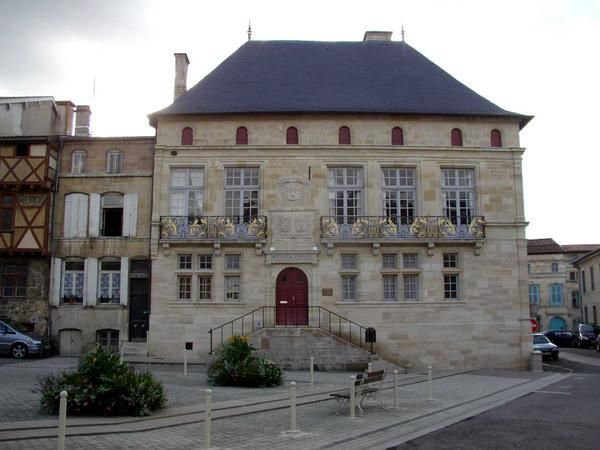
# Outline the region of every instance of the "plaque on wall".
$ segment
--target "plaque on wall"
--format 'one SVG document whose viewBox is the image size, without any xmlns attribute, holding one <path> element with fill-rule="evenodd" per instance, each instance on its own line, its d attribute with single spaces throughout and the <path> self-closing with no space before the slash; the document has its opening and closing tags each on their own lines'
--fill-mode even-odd
<svg viewBox="0 0 600 450">
<path fill-rule="evenodd" d="M 333 296 L 333 289 L 329 288 L 323 288 L 322 291 L 322 296 Z"/>
</svg>

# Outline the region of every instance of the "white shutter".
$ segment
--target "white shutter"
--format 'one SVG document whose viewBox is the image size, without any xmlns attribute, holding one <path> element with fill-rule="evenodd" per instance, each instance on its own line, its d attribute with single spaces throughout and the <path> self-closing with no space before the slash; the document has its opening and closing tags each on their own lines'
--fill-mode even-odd
<svg viewBox="0 0 600 450">
<path fill-rule="evenodd" d="M 65 196 L 64 211 L 64 226 L 63 235 L 65 238 L 69 238 L 74 237 L 73 224 L 73 215 L 75 203 L 76 203 L 75 198 L 76 194 L 69 194 Z"/>
<path fill-rule="evenodd" d="M 133 193 L 131 194 L 125 194 L 124 199 L 123 236 L 134 237 L 136 236 L 137 228 L 138 193 Z"/>
<path fill-rule="evenodd" d="M 62 282 L 62 260 L 58 258 L 52 258 L 51 266 L 52 265 L 51 271 L 52 275 L 51 282 L 51 296 L 50 303 L 53 305 L 60 305 L 60 298 Z"/>
<path fill-rule="evenodd" d="M 88 206 L 88 195 L 84 194 L 78 194 L 78 205 L 76 213 L 77 213 L 77 220 L 76 237 L 86 237 L 87 235 Z"/>
<path fill-rule="evenodd" d="M 84 264 L 85 277 L 84 294 L 83 305 L 96 305 L 97 301 L 97 291 L 98 269 L 98 258 L 86 258 Z"/>
<path fill-rule="evenodd" d="M 127 307 L 128 301 L 128 283 L 129 261 L 129 257 L 121 257 L 120 280 L 121 285 L 120 290 L 120 304 Z"/>
<path fill-rule="evenodd" d="M 100 200 L 101 198 L 99 194 L 90 194 L 89 223 L 89 237 L 98 237 L 100 228 Z"/>
</svg>

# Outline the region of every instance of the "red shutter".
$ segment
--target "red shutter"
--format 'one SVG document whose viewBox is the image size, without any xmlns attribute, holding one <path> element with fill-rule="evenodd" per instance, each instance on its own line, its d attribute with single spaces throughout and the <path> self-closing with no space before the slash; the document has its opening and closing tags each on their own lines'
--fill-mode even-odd
<svg viewBox="0 0 600 450">
<path fill-rule="evenodd" d="M 350 145 L 351 143 L 351 139 L 349 127 L 343 126 L 339 128 L 339 144 L 344 145 Z"/>
<path fill-rule="evenodd" d="M 463 144 L 462 137 L 462 133 L 460 129 L 456 128 L 453 128 L 451 132 L 451 145 L 454 146 L 462 146 Z"/>
<path fill-rule="evenodd" d="M 287 129 L 286 136 L 286 144 L 297 144 L 299 143 L 298 134 L 298 130 L 294 127 L 290 127 Z"/>
<path fill-rule="evenodd" d="M 248 130 L 244 127 L 239 127 L 236 132 L 236 144 L 239 145 L 247 145 L 248 143 Z"/>
<path fill-rule="evenodd" d="M 502 141 L 501 134 L 500 130 L 494 128 L 491 132 L 490 139 L 492 148 L 493 147 L 501 147 L 502 145 Z"/>
<path fill-rule="evenodd" d="M 185 127 L 182 131 L 181 144 L 184 145 L 192 145 L 193 143 L 193 132 L 192 128 L 188 127 Z"/>
<path fill-rule="evenodd" d="M 398 127 L 394 127 L 392 130 L 391 141 L 392 145 L 404 145 L 403 131 L 402 128 Z"/>
</svg>

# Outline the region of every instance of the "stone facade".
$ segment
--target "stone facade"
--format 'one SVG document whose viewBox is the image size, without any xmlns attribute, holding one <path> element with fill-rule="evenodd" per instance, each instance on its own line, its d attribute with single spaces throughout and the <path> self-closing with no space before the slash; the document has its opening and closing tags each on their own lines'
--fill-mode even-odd
<svg viewBox="0 0 600 450">
<path fill-rule="evenodd" d="M 582 256 L 574 262 L 575 267 L 579 270 L 581 294 L 582 311 L 581 322 L 596 325 L 600 325 L 599 319 L 600 309 L 600 282 L 598 277 L 600 274 L 600 248 Z"/>
<path fill-rule="evenodd" d="M 52 338 L 62 354 L 71 355 L 80 353 L 97 343 L 115 348 L 123 341 L 145 338 L 147 318 L 140 317 L 134 324 L 131 314 L 149 314 L 149 289 L 142 284 L 149 283 L 150 271 L 149 256 L 153 150 L 154 139 L 148 137 L 134 138 L 74 138 L 66 140 L 61 156 L 59 189 L 56 198 L 53 262 L 53 285 L 51 298 L 52 324 Z M 132 313 L 132 299 L 146 306 Z M 144 331 L 132 337 L 138 326 Z"/>
</svg>

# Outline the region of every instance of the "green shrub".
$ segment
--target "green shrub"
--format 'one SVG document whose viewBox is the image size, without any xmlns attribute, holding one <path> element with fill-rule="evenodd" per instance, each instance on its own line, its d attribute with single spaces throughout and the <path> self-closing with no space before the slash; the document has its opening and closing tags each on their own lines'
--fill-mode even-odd
<svg viewBox="0 0 600 450">
<path fill-rule="evenodd" d="M 281 384 L 283 377 L 282 370 L 273 362 L 257 356 L 253 354 L 256 350 L 248 341 L 244 336 L 235 335 L 230 338 L 228 342 L 222 345 L 215 356 L 208 365 L 207 374 L 208 382 L 213 385 L 232 386 L 259 387 L 269 387 Z"/>
<path fill-rule="evenodd" d="M 119 355 L 105 350 L 101 347 L 97 346 L 94 350 L 82 355 L 77 371 L 46 376 L 39 381 L 41 389 L 41 407 L 44 412 L 52 414 L 57 414 L 59 406 L 60 393 L 63 389 L 68 393 L 67 404 L 67 410 L 70 415 L 120 415 L 147 416 L 153 411 L 163 408 L 166 403 L 166 398 L 162 384 L 148 372 L 138 372 L 119 361 Z"/>
</svg>

